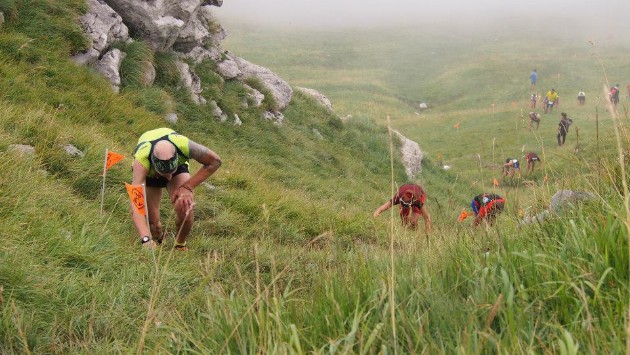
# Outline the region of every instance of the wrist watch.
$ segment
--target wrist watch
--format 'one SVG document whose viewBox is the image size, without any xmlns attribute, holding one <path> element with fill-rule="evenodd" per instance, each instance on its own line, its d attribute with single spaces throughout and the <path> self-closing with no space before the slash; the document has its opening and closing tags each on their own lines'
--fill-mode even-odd
<svg viewBox="0 0 630 355">
<path fill-rule="evenodd" d="M 141 244 L 144 244 L 152 240 L 151 239 L 149 236 L 143 236 L 141 239 Z"/>
</svg>

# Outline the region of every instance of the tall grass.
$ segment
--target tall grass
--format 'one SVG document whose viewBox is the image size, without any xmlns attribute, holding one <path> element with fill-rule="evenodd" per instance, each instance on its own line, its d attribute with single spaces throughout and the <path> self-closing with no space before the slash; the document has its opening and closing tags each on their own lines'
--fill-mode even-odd
<svg viewBox="0 0 630 355">
<path fill-rule="evenodd" d="M 141 41 L 134 41 L 130 43 L 117 44 L 117 47 L 126 54 L 121 63 L 120 69 L 121 85 L 124 88 L 132 87 L 139 88 L 149 86 L 152 84 L 146 80 L 147 72 L 156 63 L 153 52 L 149 45 Z"/>
</svg>

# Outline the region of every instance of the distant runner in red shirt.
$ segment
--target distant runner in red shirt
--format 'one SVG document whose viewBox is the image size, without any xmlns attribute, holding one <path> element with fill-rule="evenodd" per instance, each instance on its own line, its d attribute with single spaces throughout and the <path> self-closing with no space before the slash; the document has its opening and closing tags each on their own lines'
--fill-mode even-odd
<svg viewBox="0 0 630 355">
<path fill-rule="evenodd" d="M 402 185 L 394 196 L 374 211 L 373 216 L 376 218 L 384 211 L 395 205 L 400 205 L 400 215 L 402 224 L 413 229 L 417 228 L 419 216 L 422 216 L 424 220 L 425 232 L 428 236 L 431 226 L 430 217 L 425 205 L 426 199 L 426 194 L 422 188 L 417 184 L 407 183 L 409 184 Z"/>
<path fill-rule="evenodd" d="M 529 152 L 526 156 L 527 165 L 526 170 L 526 174 L 532 173 L 534 172 L 535 164 L 536 162 L 540 162 L 541 161 L 539 157 L 536 153 L 532 152 Z"/>
<path fill-rule="evenodd" d="M 471 207 L 476 216 L 474 222 L 474 226 L 479 225 L 482 221 L 486 221 L 489 225 L 493 225 L 494 221 L 499 213 L 503 211 L 505 202 L 505 199 L 497 194 L 483 193 L 474 197 L 471 203 Z"/>
</svg>

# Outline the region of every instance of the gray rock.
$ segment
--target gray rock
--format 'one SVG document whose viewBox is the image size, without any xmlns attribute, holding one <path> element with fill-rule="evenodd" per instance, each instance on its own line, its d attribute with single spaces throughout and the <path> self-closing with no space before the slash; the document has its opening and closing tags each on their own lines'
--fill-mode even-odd
<svg viewBox="0 0 630 355">
<path fill-rule="evenodd" d="M 544 221 L 549 218 L 552 214 L 553 213 L 548 210 L 544 210 L 544 211 L 533 216 L 527 215 L 527 213 L 522 222 L 520 223 L 523 224 L 541 223 Z"/>
<path fill-rule="evenodd" d="M 167 1 L 160 0 L 140 1 L 118 0 L 103 0 L 119 14 L 130 29 L 141 38 L 149 43 L 155 51 L 166 51 L 172 48 L 183 30 L 195 15 L 201 5 L 200 0 L 189 0 Z"/>
<path fill-rule="evenodd" d="M 593 200 L 597 197 L 593 194 L 588 192 L 581 192 L 569 190 L 559 190 L 552 196 L 551 201 L 549 208 L 552 212 L 559 213 L 566 207 L 585 201 Z"/>
<path fill-rule="evenodd" d="M 73 157 L 83 158 L 85 155 L 84 153 L 73 145 L 71 144 L 67 144 L 63 146 L 64 151 L 70 156 Z"/>
<path fill-rule="evenodd" d="M 248 93 L 248 98 L 254 103 L 254 107 L 260 107 L 265 97 L 261 92 L 253 88 L 248 85 L 244 84 L 244 86 Z"/>
<path fill-rule="evenodd" d="M 11 152 L 26 156 L 33 156 L 35 153 L 35 149 L 33 146 L 24 144 L 10 144 L 7 148 L 7 152 Z"/>
<path fill-rule="evenodd" d="M 72 57 L 71 59 L 76 63 L 80 65 L 91 65 L 95 63 L 98 59 L 100 55 L 100 52 L 93 48 L 89 48 L 86 52 L 77 54 L 73 56 Z"/>
<path fill-rule="evenodd" d="M 217 63 L 217 73 L 226 79 L 233 79 L 237 77 L 242 74 L 242 73 L 237 64 L 233 59 L 229 57 Z"/>
<path fill-rule="evenodd" d="M 419 146 L 416 142 L 411 140 L 404 136 L 399 132 L 394 130 L 394 132 L 398 137 L 402 143 L 401 150 L 402 156 L 402 160 L 407 175 L 410 180 L 414 180 L 417 174 L 420 174 L 422 171 L 422 167 L 423 153 Z"/>
<path fill-rule="evenodd" d="M 324 95 L 317 91 L 313 89 L 301 87 L 297 87 L 295 88 L 313 98 L 326 108 L 331 111 L 333 111 L 333 106 L 330 100 Z"/>
<path fill-rule="evenodd" d="M 242 124 L 242 122 L 240 118 L 237 114 L 234 114 L 234 120 L 233 125 L 237 126 L 241 126 Z"/>
<path fill-rule="evenodd" d="M 226 122 L 227 118 L 227 116 L 221 109 L 214 100 L 211 100 L 209 104 L 210 104 L 213 115 L 213 117 L 217 120 L 222 123 Z"/>
<path fill-rule="evenodd" d="M 120 66 L 123 59 L 125 58 L 126 54 L 118 49 L 112 49 L 105 54 L 101 59 L 94 64 L 94 69 L 100 73 L 104 76 L 111 82 L 114 92 L 118 93 L 121 84 L 121 80 L 119 72 Z"/>
<path fill-rule="evenodd" d="M 569 190 L 559 190 L 552 196 L 549 208 L 533 216 L 528 213 L 527 212 L 524 218 L 520 223 L 521 224 L 541 223 L 551 217 L 560 214 L 567 208 L 582 202 L 594 200 L 597 199 L 595 195 L 589 192 L 581 192 Z"/>
<path fill-rule="evenodd" d="M 177 61 L 176 64 L 180 72 L 181 82 L 182 85 L 189 90 L 192 99 L 195 103 L 200 104 L 206 104 L 206 100 L 201 94 L 202 91 L 200 78 L 190 69 L 189 65 L 181 61 Z"/>
<path fill-rule="evenodd" d="M 240 80 L 244 81 L 249 78 L 257 78 L 270 92 L 278 104 L 278 109 L 281 111 L 285 109 L 289 104 L 291 100 L 293 91 L 289 85 L 282 79 L 275 74 L 270 70 L 266 68 L 249 62 L 241 58 L 227 54 L 236 64 L 241 73 L 236 77 Z"/>
<path fill-rule="evenodd" d="M 280 112 L 276 111 L 272 112 L 271 111 L 267 111 L 263 113 L 263 118 L 266 120 L 274 122 L 276 124 L 280 125 L 282 124 L 284 119 L 284 115 Z"/>
<path fill-rule="evenodd" d="M 205 60 L 211 60 L 216 62 L 220 60 L 221 56 L 219 49 L 214 47 L 208 48 L 201 46 L 196 46 L 186 53 L 176 53 L 180 58 L 184 59 L 188 59 L 192 60 L 196 64 L 198 64 Z"/>
<path fill-rule="evenodd" d="M 211 42 L 211 35 L 206 26 L 199 20 L 197 16 L 193 16 L 190 20 L 180 32 L 176 40 L 173 44 L 173 50 L 183 53 L 189 52 L 194 48 Z"/>
<path fill-rule="evenodd" d="M 75 55 L 72 59 L 76 62 L 84 65 L 93 63 L 116 42 L 127 42 L 129 39 L 128 29 L 121 18 L 113 9 L 103 2 L 98 0 L 87 0 L 88 8 L 88 12 L 79 18 L 79 20 L 85 32 L 92 42 L 91 46 L 86 52 Z"/>
<path fill-rule="evenodd" d="M 206 189 L 211 190 L 211 191 L 216 190 L 216 186 L 211 184 L 207 182 L 203 182 L 202 184 Z"/>
<path fill-rule="evenodd" d="M 146 87 L 148 87 L 152 86 L 155 80 L 156 76 L 156 70 L 152 63 L 149 61 L 144 61 L 143 64 L 141 80 L 141 84 Z"/>
<path fill-rule="evenodd" d="M 176 113 L 169 113 L 165 115 L 165 120 L 170 123 L 174 124 L 177 123 L 178 119 L 178 117 Z"/>
<path fill-rule="evenodd" d="M 180 57 L 193 60 L 197 64 L 206 59 L 210 59 L 216 62 L 221 60 L 220 42 L 226 37 L 227 33 L 223 27 L 218 24 L 211 11 L 211 6 L 201 6 L 194 14 L 179 35 L 173 46 L 173 50 L 177 52 Z"/>
</svg>

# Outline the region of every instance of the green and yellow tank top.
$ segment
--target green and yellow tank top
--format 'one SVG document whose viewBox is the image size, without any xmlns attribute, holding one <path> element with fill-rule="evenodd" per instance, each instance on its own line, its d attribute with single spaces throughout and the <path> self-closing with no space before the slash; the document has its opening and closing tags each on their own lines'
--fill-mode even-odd
<svg viewBox="0 0 630 355">
<path fill-rule="evenodd" d="M 188 165 L 190 152 L 189 145 L 189 139 L 169 128 L 160 128 L 148 131 L 141 135 L 134 152 L 134 158 L 137 160 L 149 171 L 148 176 L 153 177 L 158 176 L 157 173 L 151 163 L 150 155 L 152 154 L 155 143 L 162 140 L 168 140 L 175 145 L 178 155 L 178 165 Z"/>
</svg>

